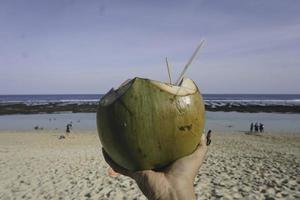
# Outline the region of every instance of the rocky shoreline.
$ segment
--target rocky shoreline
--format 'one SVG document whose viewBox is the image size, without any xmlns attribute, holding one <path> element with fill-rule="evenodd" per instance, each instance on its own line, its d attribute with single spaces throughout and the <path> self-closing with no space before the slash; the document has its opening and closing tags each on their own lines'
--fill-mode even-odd
<svg viewBox="0 0 300 200">
<path fill-rule="evenodd" d="M 78 103 L 67 103 L 58 103 L 36 104 L 15 103 L 13 104 L 0 104 L 0 115 L 17 114 L 29 114 L 50 113 L 70 112 L 75 113 L 95 113 L 97 110 L 98 102 Z M 273 104 L 268 105 L 266 104 L 244 104 L 234 103 L 236 104 L 229 103 L 225 103 L 219 104 L 206 102 L 205 107 L 206 111 L 212 111 L 231 112 L 236 111 L 234 112 L 255 113 L 261 112 L 270 113 L 300 113 L 300 105 L 294 105 L 288 104 L 284 105 L 277 104 L 279 105 Z"/>
<path fill-rule="evenodd" d="M 235 112 L 254 113 L 262 112 L 269 113 L 300 113 L 300 105 L 228 105 L 216 107 L 216 106 L 207 105 L 205 106 L 207 111 L 216 111 L 231 112 L 235 111 Z"/>
</svg>

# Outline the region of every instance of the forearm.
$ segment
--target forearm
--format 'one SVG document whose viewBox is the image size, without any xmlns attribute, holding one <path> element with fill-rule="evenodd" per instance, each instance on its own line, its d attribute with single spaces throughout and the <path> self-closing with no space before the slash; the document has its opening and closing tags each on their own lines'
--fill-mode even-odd
<svg viewBox="0 0 300 200">
<path fill-rule="evenodd" d="M 187 199 L 192 200 L 196 199 L 195 197 L 195 193 L 192 181 L 191 183 L 186 183 L 182 182 L 178 184 L 176 184 L 173 188 L 175 194 L 176 200 L 185 200 Z"/>
</svg>

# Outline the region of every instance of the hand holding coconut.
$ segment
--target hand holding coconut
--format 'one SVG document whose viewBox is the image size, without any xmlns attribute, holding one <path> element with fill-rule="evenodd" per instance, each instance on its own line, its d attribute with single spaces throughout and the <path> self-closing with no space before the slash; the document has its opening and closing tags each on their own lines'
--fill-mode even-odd
<svg viewBox="0 0 300 200">
<path fill-rule="evenodd" d="M 205 109 L 203 100 L 199 90 L 195 83 L 190 79 L 183 77 L 185 72 L 198 52 L 203 43 L 202 41 L 183 70 L 175 84 L 172 84 L 169 67 L 167 59 L 166 60 L 169 75 L 170 83 L 163 83 L 158 81 L 140 78 L 137 77 L 131 80 L 125 82 L 116 90 L 112 89 L 102 98 L 99 104 L 97 115 L 97 124 L 99 136 L 103 147 L 103 152 L 105 159 L 114 170 L 135 180 L 144 194 L 150 199 L 194 199 L 193 181 L 202 163 L 207 150 L 205 137 L 202 134 L 204 130 L 205 118 Z M 165 169 L 158 172 L 157 169 Z"/>
<path fill-rule="evenodd" d="M 178 199 L 176 200 L 185 199 L 195 199 L 193 184 L 195 178 L 204 160 L 207 150 L 207 142 L 204 134 L 203 136 L 202 134 L 201 143 L 193 153 L 187 156 L 181 158 L 177 160 L 169 166 L 161 171 L 146 170 L 134 172 L 126 169 L 122 167 L 115 163 L 103 149 L 103 154 L 106 161 L 115 171 L 126 176 L 128 176 L 135 180 L 141 190 L 145 196 L 149 199 L 171 200 Z"/>
<path fill-rule="evenodd" d="M 99 136 L 103 147 L 109 156 L 119 165 L 125 168 L 133 171 L 155 169 L 164 167 L 169 164 L 182 157 L 192 153 L 200 142 L 200 139 L 204 129 L 205 119 L 205 109 L 203 100 L 199 90 L 195 83 L 190 79 L 182 77 L 192 62 L 203 43 L 203 40 L 197 47 L 194 53 L 185 66 L 175 84 L 172 84 L 168 61 L 166 58 L 170 84 L 152 80 L 137 77 L 131 80 L 125 82 L 116 90 L 112 89 L 108 93 L 104 95 L 100 101 L 97 114 L 97 124 Z"/>
</svg>

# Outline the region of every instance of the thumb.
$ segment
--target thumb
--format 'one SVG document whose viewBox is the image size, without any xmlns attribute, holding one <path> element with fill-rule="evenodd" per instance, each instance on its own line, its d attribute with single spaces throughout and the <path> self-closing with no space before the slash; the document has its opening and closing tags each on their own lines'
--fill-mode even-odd
<svg viewBox="0 0 300 200">
<path fill-rule="evenodd" d="M 172 174 L 178 176 L 178 175 L 182 175 L 189 178 L 193 180 L 197 174 L 204 160 L 207 151 L 206 138 L 205 134 L 202 134 L 201 141 L 197 148 L 196 149 L 193 153 L 187 156 L 181 158 L 175 161 L 170 167 L 168 171 L 169 174 Z"/>
</svg>

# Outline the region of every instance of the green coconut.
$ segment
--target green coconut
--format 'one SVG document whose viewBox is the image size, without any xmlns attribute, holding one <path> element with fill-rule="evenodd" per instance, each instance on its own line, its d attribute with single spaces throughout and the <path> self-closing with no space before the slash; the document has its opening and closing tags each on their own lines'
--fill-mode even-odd
<svg viewBox="0 0 300 200">
<path fill-rule="evenodd" d="M 124 83 L 116 90 L 109 91 L 100 101 L 97 114 L 97 126 L 100 139 L 104 149 L 108 154 L 116 163 L 125 168 L 131 170 L 140 170 L 161 168 L 182 157 L 191 154 L 196 148 L 199 143 L 204 129 L 205 117 L 205 110 L 203 100 L 197 87 L 191 79 L 184 78 L 179 86 L 169 84 L 147 79 L 139 78 L 135 78 Z"/>
</svg>

